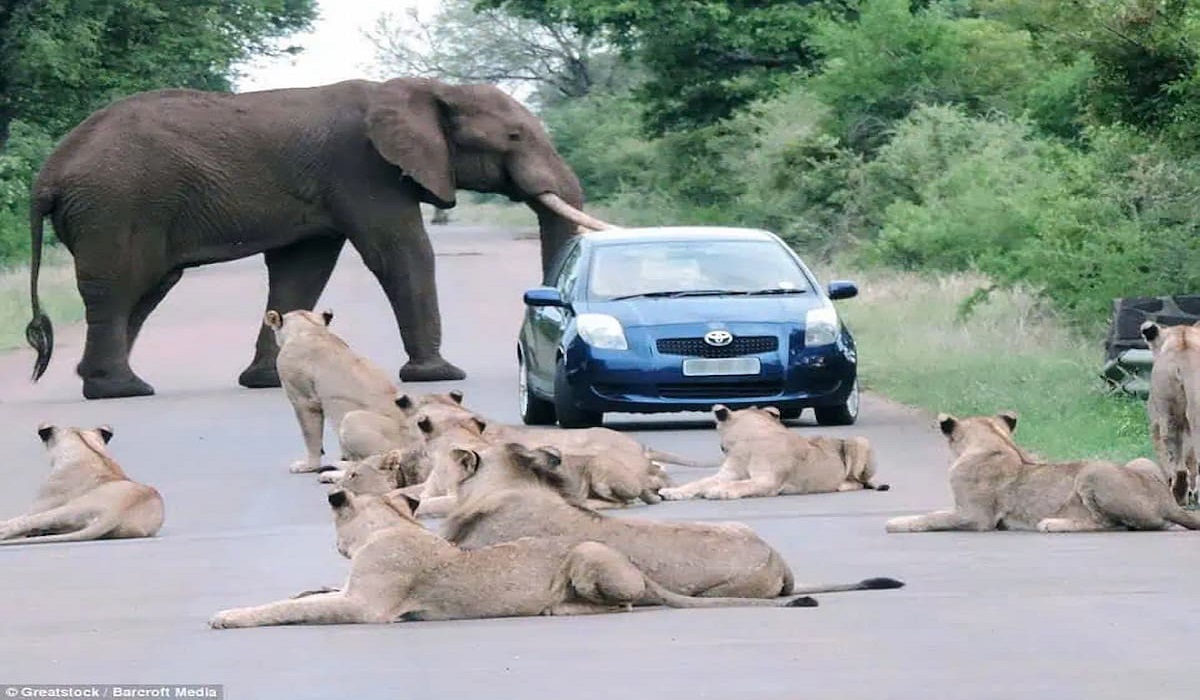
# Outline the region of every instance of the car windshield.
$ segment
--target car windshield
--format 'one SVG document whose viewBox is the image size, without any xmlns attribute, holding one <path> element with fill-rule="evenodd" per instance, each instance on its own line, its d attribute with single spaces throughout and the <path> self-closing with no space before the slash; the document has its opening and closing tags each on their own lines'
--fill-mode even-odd
<svg viewBox="0 0 1200 700">
<path fill-rule="evenodd" d="M 735 294 L 785 294 L 810 292 L 810 284 L 798 264 L 774 241 L 714 240 L 687 240 L 604 245 L 596 247 L 593 253 L 588 287 L 590 296 L 596 299 L 617 299 L 644 296 L 685 296 Z"/>
</svg>

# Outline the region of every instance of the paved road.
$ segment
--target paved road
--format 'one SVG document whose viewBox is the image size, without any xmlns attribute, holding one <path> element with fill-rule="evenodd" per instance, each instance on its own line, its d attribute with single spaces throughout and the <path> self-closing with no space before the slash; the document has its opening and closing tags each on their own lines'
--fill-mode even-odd
<svg viewBox="0 0 1200 700">
<path fill-rule="evenodd" d="M 26 350 L 0 356 L 1 514 L 23 510 L 46 469 L 34 426 L 44 419 L 66 424 L 115 426 L 112 449 L 131 475 L 159 487 L 167 502 L 166 526 L 154 540 L 0 548 L 0 683 L 224 683 L 227 698 L 572 698 L 736 699 L 851 698 L 1190 698 L 1199 605 L 1200 543 L 1189 532 L 1048 536 L 1015 533 L 885 535 L 886 517 L 946 505 L 946 452 L 928 417 L 871 397 L 855 430 L 872 438 L 881 456 L 881 477 L 894 485 L 891 492 L 665 504 L 637 512 L 664 519 L 736 519 L 750 524 L 782 551 L 802 582 L 835 581 L 890 574 L 908 581 L 905 590 L 826 595 L 817 609 L 644 610 L 622 615 L 211 632 L 204 623 L 216 609 L 271 601 L 303 589 L 341 581 L 347 564 L 336 555 L 324 489 L 310 477 L 287 475 L 285 465 L 302 453 L 298 430 L 282 392 L 240 390 L 233 380 L 246 360 L 265 296 L 265 274 L 258 259 L 192 271 L 147 324 L 134 365 L 160 392 L 153 398 L 83 403 L 73 369 L 81 348 L 79 328 L 59 328 L 59 351 L 40 385 L 25 381 L 33 358 Z M 536 280 L 537 243 L 479 229 L 443 228 L 436 237 L 447 355 L 471 374 L 462 384 L 469 404 L 493 418 L 515 422 L 513 338 L 521 315 L 520 292 Z M 335 330 L 394 372 L 403 361 L 399 340 L 382 295 L 353 252 L 348 250 L 321 305 L 336 309 Z M 703 414 L 665 419 L 618 417 L 612 422 L 657 447 L 704 458 L 717 455 L 717 437 Z"/>
</svg>

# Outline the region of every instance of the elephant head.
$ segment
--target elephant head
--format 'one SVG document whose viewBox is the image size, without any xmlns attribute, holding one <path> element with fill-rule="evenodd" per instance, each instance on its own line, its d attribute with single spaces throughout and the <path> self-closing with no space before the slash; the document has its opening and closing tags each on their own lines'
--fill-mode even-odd
<svg viewBox="0 0 1200 700">
<path fill-rule="evenodd" d="M 377 84 L 370 90 L 366 113 L 367 135 L 379 154 L 419 186 L 424 201 L 443 209 L 455 206 L 456 189 L 498 193 L 531 206 L 539 219 L 544 274 L 562 245 L 581 227 L 597 230 L 610 226 L 582 212 L 582 192 L 578 179 L 554 147 L 537 117 L 515 100 L 491 84 L 452 85 L 429 79 L 398 78 Z"/>
</svg>

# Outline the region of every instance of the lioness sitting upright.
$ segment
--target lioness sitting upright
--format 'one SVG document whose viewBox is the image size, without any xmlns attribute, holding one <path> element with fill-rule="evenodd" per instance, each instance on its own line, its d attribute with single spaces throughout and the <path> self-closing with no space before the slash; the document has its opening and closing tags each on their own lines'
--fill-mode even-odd
<svg viewBox="0 0 1200 700">
<path fill-rule="evenodd" d="M 161 527 L 164 516 L 163 500 L 155 488 L 132 481 L 108 453 L 106 445 L 114 433 L 107 425 L 88 430 L 42 424 L 37 430 L 51 460 L 51 471 L 28 514 L 0 522 L 0 545 L 147 537 L 155 535 Z"/>
<path fill-rule="evenodd" d="M 1183 325 L 1166 327 L 1148 321 L 1141 324 L 1140 331 L 1152 351 L 1153 359 L 1147 408 L 1152 438 L 1160 464 L 1172 475 L 1175 497 L 1179 504 L 1196 504 L 1199 496 L 1197 482 L 1200 447 L 1200 327 Z"/>
<path fill-rule="evenodd" d="M 327 497 L 334 511 L 339 551 L 351 559 L 351 572 L 341 590 L 313 592 L 259 606 L 221 611 L 209 621 L 214 629 L 296 624 L 383 623 L 402 621 L 471 619 L 520 616 L 585 614 L 628 610 L 634 605 L 661 605 L 684 608 L 739 606 L 810 607 L 817 603 L 810 598 L 780 601 L 728 598 L 696 598 L 679 595 L 661 586 L 619 552 L 597 542 L 577 542 L 562 538 L 529 538 L 466 552 L 425 529 L 412 516 L 410 506 L 398 498 L 334 491 Z"/>
<path fill-rule="evenodd" d="M 1149 459 L 1136 459 L 1124 465 L 1102 461 L 1045 462 L 1023 451 L 1011 437 L 1017 423 L 1016 414 L 1006 412 L 995 415 L 959 419 L 942 413 L 937 420 L 955 458 L 949 473 L 955 508 L 919 515 L 892 518 L 886 525 L 888 532 L 918 532 L 944 530 L 1036 529 L 1045 532 L 1080 532 L 1112 529 L 1161 530 L 1173 523 L 1192 529 L 1200 529 L 1200 516 L 1185 511 L 1173 500 L 1168 485 L 1168 474 Z"/>
<path fill-rule="evenodd" d="M 295 411 L 305 443 L 306 457 L 293 463 L 290 468 L 293 473 L 316 472 L 322 466 L 324 422 L 327 418 L 336 431 L 347 413 L 356 409 L 364 409 L 399 422 L 405 415 L 395 402 L 396 388 L 385 371 L 365 358 L 358 355 L 340 338 L 327 329 L 333 317 L 331 310 L 319 314 L 304 310 L 291 311 L 281 316 L 277 311 L 268 310 L 263 322 L 273 330 L 280 349 L 276 362 L 281 383 Z"/>
<path fill-rule="evenodd" d="M 716 474 L 678 487 L 661 489 L 659 495 L 668 500 L 681 500 L 699 497 L 710 499 L 725 499 L 872 489 L 883 491 L 889 488 L 886 484 L 874 485 L 871 481 L 875 473 L 875 454 L 866 438 L 859 437 L 848 439 L 803 436 L 782 425 L 778 409 L 771 407 L 761 409 L 755 407 L 734 411 L 718 403 L 712 408 L 726 459 Z"/>
<path fill-rule="evenodd" d="M 904 585 L 889 578 L 868 579 L 857 583 L 795 587 L 792 572 L 779 553 L 749 527 L 737 522 L 669 522 L 632 518 L 610 518 L 587 508 L 562 491 L 565 481 L 558 471 L 561 456 L 551 448 L 529 449 L 521 444 L 491 445 L 482 450 L 455 450 L 465 476 L 458 486 L 458 502 L 442 529 L 447 539 L 464 548 L 473 549 L 527 537 L 563 536 L 574 542 L 597 541 L 617 550 L 664 587 L 682 595 L 769 598 L 790 594 L 894 588 Z"/>
</svg>

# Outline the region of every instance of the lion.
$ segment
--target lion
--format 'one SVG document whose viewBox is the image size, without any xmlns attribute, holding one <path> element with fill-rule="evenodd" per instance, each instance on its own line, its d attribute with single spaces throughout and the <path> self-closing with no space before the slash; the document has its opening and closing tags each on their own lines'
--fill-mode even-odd
<svg viewBox="0 0 1200 700">
<path fill-rule="evenodd" d="M 0 545 L 83 541 L 88 540 L 152 537 L 160 530 L 164 519 L 163 499 L 156 489 L 131 480 L 108 452 L 106 447 L 114 431 L 107 425 L 88 430 L 72 427 L 61 427 L 43 423 L 37 431 L 50 459 L 51 470 L 28 514 L 0 522 Z"/>
<path fill-rule="evenodd" d="M 461 465 L 451 457 L 452 446 L 464 445 L 482 448 L 488 444 L 483 434 L 487 424 L 481 419 L 468 411 L 445 414 L 440 422 L 436 422 L 423 411 L 416 416 L 416 425 L 425 438 L 428 467 L 428 476 L 423 482 L 405 489 L 405 493 L 420 500 L 420 505 L 415 514 L 420 517 L 445 517 L 455 505 L 458 485 L 463 476 Z"/>
<path fill-rule="evenodd" d="M 1172 486 L 1177 502 L 1183 505 L 1197 505 L 1199 493 L 1197 484 L 1198 468 L 1197 454 L 1200 449 L 1200 327 L 1183 325 L 1162 327 L 1150 320 L 1140 326 L 1140 333 L 1150 347 L 1153 359 L 1147 408 L 1152 438 L 1159 461 L 1172 476 Z"/>
<path fill-rule="evenodd" d="M 459 548 L 421 526 L 412 515 L 411 504 L 387 495 L 357 495 L 338 489 L 327 496 L 334 513 L 339 551 L 352 561 L 349 576 L 340 590 L 313 592 L 267 604 L 221 611 L 209 620 L 211 628 L 222 629 L 293 624 L 337 624 L 470 619 L 546 615 L 570 615 L 626 611 L 637 605 L 660 605 L 678 608 L 705 608 L 738 606 L 813 607 L 817 601 L 807 597 L 783 600 L 689 597 L 669 591 L 618 551 L 598 542 L 548 537 L 532 537 L 469 551 Z"/>
<path fill-rule="evenodd" d="M 666 500 L 684 500 L 693 498 L 724 499 L 847 491 L 864 489 L 889 490 L 888 484 L 872 484 L 876 469 L 874 451 L 866 438 L 805 437 L 790 430 L 782 424 L 779 410 L 773 407 L 761 409 L 754 407 L 734 411 L 719 403 L 712 408 L 726 459 L 716 474 L 676 487 L 659 490 L 659 495 Z"/>
<path fill-rule="evenodd" d="M 458 503 L 443 525 L 443 534 L 449 541 L 465 549 L 476 549 L 525 537 L 562 536 L 575 543 L 594 541 L 613 548 L 667 589 L 682 595 L 708 597 L 771 598 L 799 594 L 903 587 L 902 582 L 886 578 L 867 579 L 858 583 L 795 587 L 792 572 L 781 555 L 745 524 L 733 522 L 703 523 L 658 521 L 630 518 L 609 518 L 564 495 L 559 453 L 551 448 L 530 449 L 518 443 L 487 446 L 484 450 L 456 449 L 454 453 L 465 475 L 458 487 Z"/>
<path fill-rule="evenodd" d="M 1141 530 L 1161 530 L 1175 523 L 1190 529 L 1200 529 L 1200 517 L 1181 508 L 1171 496 L 1168 472 L 1146 458 L 1136 459 L 1123 465 L 1104 461 L 1045 462 L 1025 452 L 1013 439 L 1018 417 L 1010 410 L 993 416 L 958 418 L 944 413 L 937 416 L 940 429 L 948 440 L 954 459 L 949 472 L 955 507 L 926 514 L 893 518 L 885 524 L 888 532 L 917 532 L 953 530 L 1036 530 L 1044 532 L 1081 532 L 1120 529 Z"/>
<path fill-rule="evenodd" d="M 282 386 L 295 411 L 306 448 L 306 457 L 293 463 L 289 470 L 294 473 L 319 472 L 323 451 L 324 420 L 328 420 L 336 431 L 346 414 L 354 409 L 365 409 L 398 422 L 406 416 L 396 400 L 397 389 L 386 372 L 369 360 L 356 354 L 343 340 L 328 329 L 334 314 L 328 310 L 319 314 L 305 310 L 291 311 L 281 316 L 277 311 L 268 310 L 263 322 L 273 330 L 280 349 L 276 363 Z"/>
<path fill-rule="evenodd" d="M 321 472 L 319 482 L 337 484 L 339 488 L 356 494 L 369 495 L 379 495 L 408 487 L 422 486 L 429 476 L 432 466 L 424 444 L 419 444 L 403 449 L 395 449 L 350 463 L 344 470 L 337 472 Z"/>
<path fill-rule="evenodd" d="M 648 448 L 627 435 L 607 428 L 565 429 L 538 429 L 488 423 L 482 435 L 493 444 L 516 442 L 530 448 L 554 447 L 564 459 L 558 470 L 567 479 L 572 495 L 580 500 L 589 500 L 595 509 L 625 505 L 639 499 L 648 504 L 660 503 L 659 490 L 671 484 L 669 478 L 662 467 L 663 463 L 689 466 L 701 466 L 694 461 Z"/>
</svg>

